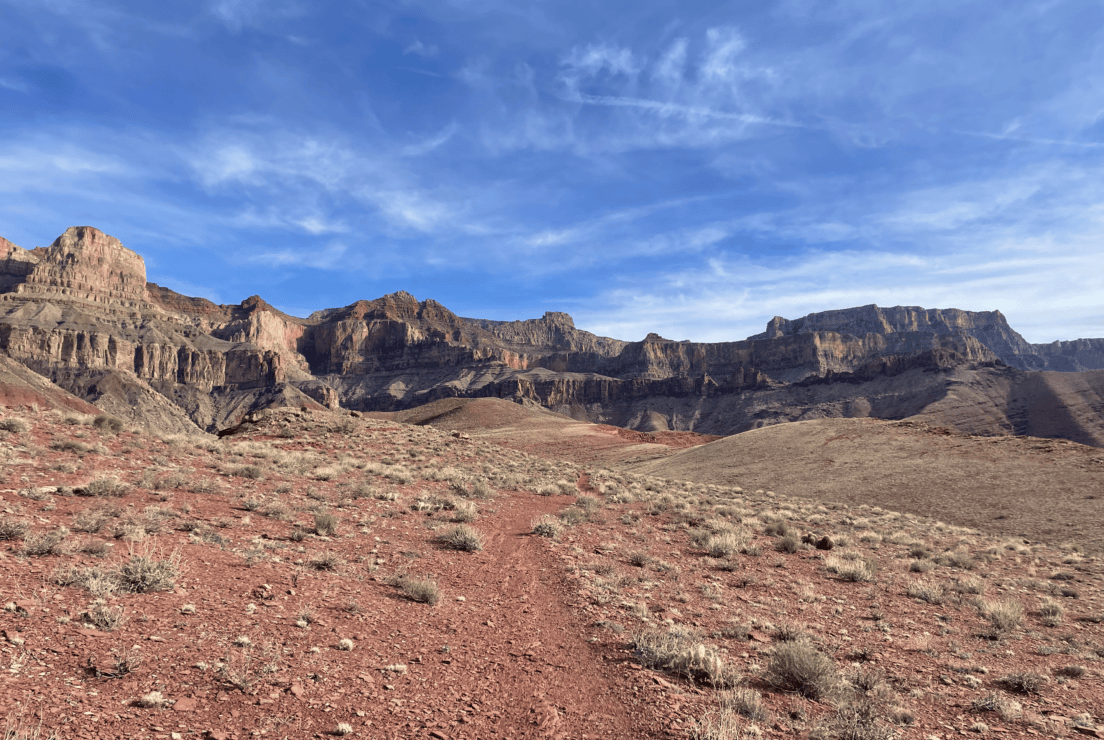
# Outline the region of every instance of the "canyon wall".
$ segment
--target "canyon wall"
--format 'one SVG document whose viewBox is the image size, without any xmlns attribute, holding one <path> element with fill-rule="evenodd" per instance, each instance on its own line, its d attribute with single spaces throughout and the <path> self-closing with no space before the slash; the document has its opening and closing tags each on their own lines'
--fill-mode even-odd
<svg viewBox="0 0 1104 740">
<path fill-rule="evenodd" d="M 1104 367 L 1104 338 L 1031 346 L 997 312 L 869 306 L 816 313 L 793 321 L 776 316 L 763 333 L 741 341 L 713 343 L 677 342 L 652 334 L 637 343 L 602 337 L 578 329 L 566 313 L 548 312 L 538 319 L 511 322 L 461 318 L 433 299 L 420 301 L 403 291 L 298 318 L 282 313 L 256 295 L 234 305 L 220 305 L 147 282 L 143 259 L 112 237 L 90 227 L 72 227 L 45 248 L 26 250 L 0 238 L 0 352 L 78 395 L 121 411 L 138 406 L 160 419 L 174 414 L 212 432 L 262 404 L 308 404 L 364 410 L 395 410 L 449 397 L 496 397 L 532 403 L 580 418 L 644 428 L 693 428 L 705 424 L 712 433 L 727 433 L 758 423 L 735 410 L 755 408 L 749 397 L 772 397 L 772 420 L 801 415 L 802 411 L 778 411 L 781 397 L 793 397 L 796 410 L 811 393 L 854 395 L 858 386 L 905 375 L 926 379 L 912 401 L 838 401 L 846 413 L 884 414 L 929 403 L 941 392 L 929 380 L 954 368 L 1006 366 L 1077 371 Z"/>
</svg>

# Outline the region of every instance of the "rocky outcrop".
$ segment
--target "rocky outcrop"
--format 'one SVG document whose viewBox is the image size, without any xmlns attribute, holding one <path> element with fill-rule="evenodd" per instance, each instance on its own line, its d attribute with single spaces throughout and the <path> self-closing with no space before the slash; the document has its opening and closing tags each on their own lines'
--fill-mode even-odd
<svg viewBox="0 0 1104 740">
<path fill-rule="evenodd" d="M 91 227 L 71 227 L 44 250 L 35 250 L 36 263 L 23 280 L 11 288 L 16 293 L 44 297 L 55 295 L 66 299 L 86 301 L 114 307 L 134 307 L 146 303 L 146 274 L 144 262 L 140 256 L 123 246 L 118 240 Z"/>
<path fill-rule="evenodd" d="M 1048 344 L 1031 344 L 1010 327 L 1001 311 L 972 312 L 955 309 L 928 309 L 900 306 L 888 308 L 870 305 L 859 307 L 814 313 L 793 321 L 777 316 L 769 322 L 765 332 L 751 339 L 776 339 L 826 331 L 858 337 L 906 334 L 956 337 L 969 344 L 966 356 L 972 360 L 985 360 L 977 346 L 983 347 L 1009 366 L 1031 370 L 1052 370 L 1070 372 L 1104 368 L 1104 339 L 1086 339 Z"/>
<path fill-rule="evenodd" d="M 405 291 L 318 312 L 304 319 L 284 314 L 255 295 L 235 305 L 220 305 L 147 282 L 142 258 L 109 236 L 90 227 L 73 227 L 47 247 L 28 251 L 0 240 L 0 351 L 63 387 L 122 415 L 129 407 L 178 430 L 177 414 L 212 432 L 251 408 L 282 403 L 369 411 L 402 409 L 440 399 L 491 397 L 538 405 L 580 418 L 648 429 L 696 429 L 706 424 L 713 433 L 726 433 L 764 421 L 747 415 L 760 398 L 793 398 L 794 408 L 771 411 L 770 420 L 799 416 L 810 398 L 831 398 L 831 413 L 890 413 L 933 401 L 929 390 L 899 404 L 890 391 L 876 403 L 853 397 L 891 378 L 936 376 L 953 368 L 995 366 L 1085 368 L 1104 363 L 1104 340 L 1085 340 L 1041 346 L 1025 343 L 1000 313 L 871 306 L 812 314 L 798 320 L 772 319 L 764 333 L 742 341 L 707 343 L 672 341 L 652 333 L 640 342 L 619 341 L 580 330 L 566 313 L 548 312 L 538 319 L 509 322 L 462 318 L 432 299 L 420 301 Z"/>
<path fill-rule="evenodd" d="M 0 293 L 12 290 L 19 284 L 24 283 L 30 273 L 38 262 L 38 258 L 30 251 L 21 248 L 0 236 Z"/>
</svg>

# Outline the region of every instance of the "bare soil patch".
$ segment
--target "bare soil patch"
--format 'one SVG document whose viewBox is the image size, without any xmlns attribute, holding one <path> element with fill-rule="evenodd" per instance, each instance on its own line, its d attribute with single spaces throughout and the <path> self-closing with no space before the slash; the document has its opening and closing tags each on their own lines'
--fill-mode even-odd
<svg viewBox="0 0 1104 740">
<path fill-rule="evenodd" d="M 996 534 L 1058 544 L 1069 542 L 1097 552 L 1104 550 L 1104 451 L 1064 440 L 998 436 L 973 436 L 912 422 L 890 422 L 867 419 L 819 419 L 752 430 L 662 459 L 628 466 L 636 472 L 708 483 L 770 489 L 815 501 L 867 505 L 930 516 L 955 525 L 972 527 Z"/>
</svg>

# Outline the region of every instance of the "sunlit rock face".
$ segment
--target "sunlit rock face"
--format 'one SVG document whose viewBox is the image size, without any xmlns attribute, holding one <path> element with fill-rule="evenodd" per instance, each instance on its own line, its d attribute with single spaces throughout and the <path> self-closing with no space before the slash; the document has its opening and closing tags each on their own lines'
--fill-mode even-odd
<svg viewBox="0 0 1104 740">
<path fill-rule="evenodd" d="M 581 418 L 643 428 L 701 429 L 719 434 L 819 414 L 901 416 L 950 392 L 934 380 L 951 369 L 979 365 L 1027 370 L 1104 368 L 1104 338 L 1032 346 L 1013 330 L 1000 312 L 868 306 L 815 313 L 798 319 L 773 318 L 762 333 L 745 340 L 713 343 L 673 341 L 652 333 L 637 343 L 603 337 L 578 329 L 569 314 L 551 311 L 536 319 L 509 322 L 460 317 L 433 299 L 421 300 L 404 291 L 299 318 L 282 313 L 255 295 L 235 305 L 220 305 L 147 282 L 143 258 L 93 227 L 72 227 L 47 247 L 26 250 L 0 238 L 0 351 L 82 397 L 112 400 L 113 408 L 155 408 L 159 420 L 178 412 L 173 429 L 189 422 L 210 430 L 262 405 L 299 404 L 362 410 L 394 410 L 449 397 L 495 397 L 536 404 Z"/>
</svg>

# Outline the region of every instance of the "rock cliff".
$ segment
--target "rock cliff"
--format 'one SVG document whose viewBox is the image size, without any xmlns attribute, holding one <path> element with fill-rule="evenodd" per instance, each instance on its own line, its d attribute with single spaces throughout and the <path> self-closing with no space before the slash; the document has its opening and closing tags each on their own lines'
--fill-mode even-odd
<svg viewBox="0 0 1104 740">
<path fill-rule="evenodd" d="M 814 396 L 824 413 L 888 415 L 923 408 L 949 391 L 930 379 L 962 367 L 996 367 L 1002 362 L 1017 368 L 1079 370 L 1104 366 L 1104 340 L 1079 340 L 1039 346 L 1026 343 L 998 312 L 868 306 L 813 314 L 796 320 L 774 318 L 763 333 L 742 341 L 714 343 L 675 342 L 653 334 L 638 342 L 616 340 L 580 330 L 566 313 L 548 312 L 538 319 L 505 322 L 460 317 L 433 299 L 420 301 L 403 291 L 298 318 L 282 313 L 256 295 L 234 305 L 220 305 L 146 282 L 144 261 L 119 241 L 91 227 L 73 227 L 45 248 L 26 250 L 0 239 L 0 351 L 81 397 L 117 413 L 153 419 L 163 428 L 195 425 L 212 432 L 238 422 L 242 414 L 278 404 L 393 411 L 449 397 L 495 397 L 536 404 L 576 417 L 645 429 L 699 429 L 721 434 L 806 414 Z M 768 414 L 756 399 L 771 398 Z M 895 389 L 874 392 L 880 382 Z M 874 393 L 874 401 L 855 394 Z"/>
</svg>

